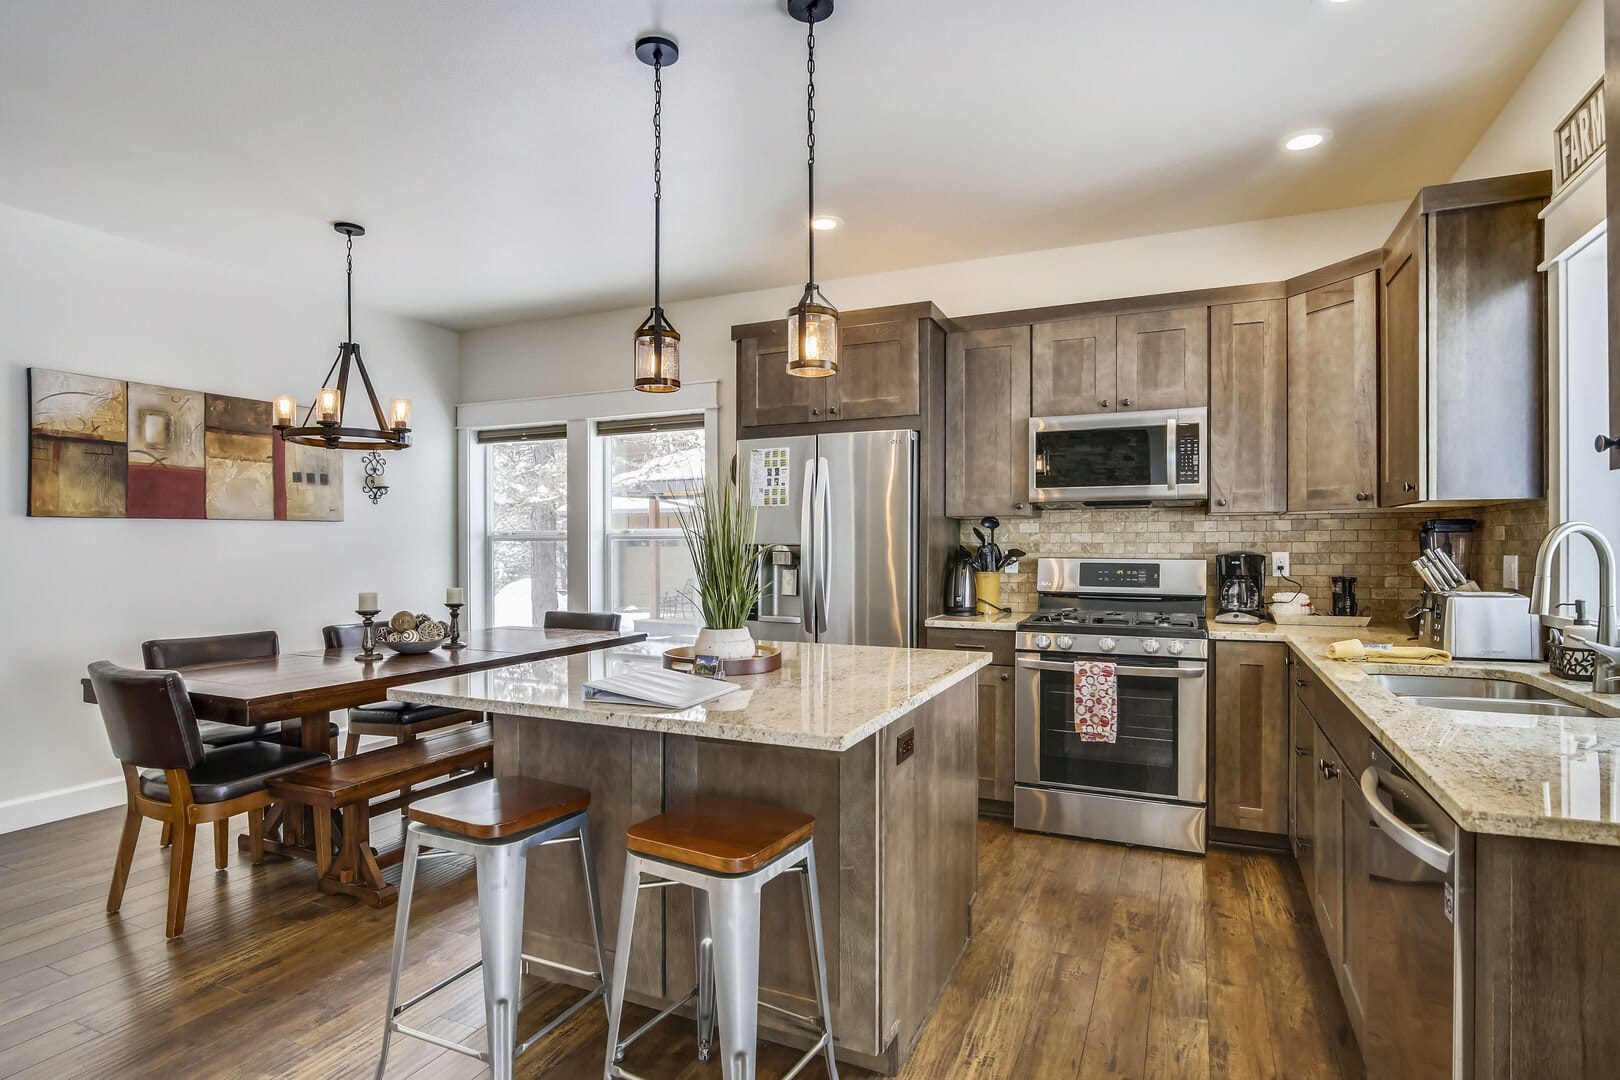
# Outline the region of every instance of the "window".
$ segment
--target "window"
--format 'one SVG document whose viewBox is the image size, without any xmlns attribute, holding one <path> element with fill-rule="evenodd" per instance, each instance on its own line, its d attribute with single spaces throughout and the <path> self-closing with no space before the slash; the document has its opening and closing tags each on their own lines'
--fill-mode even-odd
<svg viewBox="0 0 1620 1080">
<path fill-rule="evenodd" d="M 568 609 L 568 445 L 563 428 L 512 433 L 504 432 L 481 436 L 486 494 L 488 593 L 486 608 L 490 613 L 490 625 L 540 625 L 545 611 Z"/>
<path fill-rule="evenodd" d="M 1612 542 L 1620 542 L 1620 472 L 1609 471 L 1609 455 L 1593 452 L 1594 434 L 1609 431 L 1608 403 L 1607 264 L 1607 238 L 1601 230 L 1562 256 L 1559 287 L 1562 402 L 1562 466 L 1560 500 L 1560 519 L 1591 522 Z M 1563 599 L 1584 598 L 1594 605 L 1598 597 L 1596 556 L 1589 545 L 1579 539 L 1563 547 L 1560 557 Z"/>
<path fill-rule="evenodd" d="M 603 461 L 603 520 L 605 524 L 604 601 L 608 609 L 624 616 L 626 625 L 656 636 L 689 636 L 701 629 L 702 619 L 691 597 L 695 589 L 693 565 L 680 529 L 679 511 L 703 485 L 707 458 L 702 417 L 690 417 L 648 422 L 603 422 L 596 428 Z"/>
</svg>

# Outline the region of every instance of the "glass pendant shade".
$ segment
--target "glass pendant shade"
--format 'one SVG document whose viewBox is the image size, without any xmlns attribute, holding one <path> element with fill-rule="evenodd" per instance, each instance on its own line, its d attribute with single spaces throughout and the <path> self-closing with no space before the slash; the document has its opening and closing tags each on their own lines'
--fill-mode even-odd
<svg viewBox="0 0 1620 1080">
<path fill-rule="evenodd" d="M 803 377 L 825 377 L 837 374 L 839 358 L 839 336 L 838 313 L 817 290 L 807 290 L 804 297 L 788 313 L 788 374 Z"/>
<path fill-rule="evenodd" d="M 661 308 L 654 308 L 635 333 L 634 387 L 638 391 L 660 393 L 680 390 L 679 333 L 670 325 Z"/>
</svg>

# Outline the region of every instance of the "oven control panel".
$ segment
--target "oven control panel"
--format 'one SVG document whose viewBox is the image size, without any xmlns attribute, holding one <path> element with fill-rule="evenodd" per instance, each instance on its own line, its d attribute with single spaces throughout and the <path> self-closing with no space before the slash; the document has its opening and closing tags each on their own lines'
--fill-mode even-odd
<svg viewBox="0 0 1620 1080">
<path fill-rule="evenodd" d="M 1108 588 L 1155 589 L 1160 586 L 1161 573 L 1159 564 L 1152 562 L 1113 562 L 1095 561 L 1082 564 L 1079 574 L 1080 585 L 1087 587 Z"/>
</svg>

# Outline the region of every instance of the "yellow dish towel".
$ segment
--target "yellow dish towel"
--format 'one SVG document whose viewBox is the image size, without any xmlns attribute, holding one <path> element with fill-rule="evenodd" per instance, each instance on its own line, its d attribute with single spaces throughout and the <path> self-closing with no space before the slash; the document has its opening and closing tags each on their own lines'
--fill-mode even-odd
<svg viewBox="0 0 1620 1080">
<path fill-rule="evenodd" d="M 1365 645 L 1358 639 L 1349 639 L 1328 645 L 1326 656 L 1330 659 L 1354 662 L 1363 661 L 1372 662 L 1416 664 L 1449 664 L 1452 660 L 1451 654 L 1444 650 L 1425 646 L 1409 645 Z"/>
</svg>

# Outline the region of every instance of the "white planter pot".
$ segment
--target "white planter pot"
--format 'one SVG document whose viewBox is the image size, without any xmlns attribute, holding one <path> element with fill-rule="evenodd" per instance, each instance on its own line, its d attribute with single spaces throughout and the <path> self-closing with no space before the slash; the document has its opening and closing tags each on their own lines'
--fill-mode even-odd
<svg viewBox="0 0 1620 1080">
<path fill-rule="evenodd" d="M 705 628 L 698 633 L 694 649 L 695 655 L 716 657 L 723 660 L 750 658 L 756 653 L 755 644 L 749 628 L 741 628 L 720 630 Z"/>
</svg>

